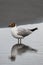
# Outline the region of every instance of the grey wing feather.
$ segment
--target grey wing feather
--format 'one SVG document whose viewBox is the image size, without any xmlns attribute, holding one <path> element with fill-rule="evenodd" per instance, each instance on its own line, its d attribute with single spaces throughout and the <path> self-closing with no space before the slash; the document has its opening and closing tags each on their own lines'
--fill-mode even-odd
<svg viewBox="0 0 43 65">
<path fill-rule="evenodd" d="M 30 34 L 30 30 L 29 29 L 25 30 L 27 29 L 18 29 L 18 33 L 16 34 L 23 36 L 24 37 Z"/>
</svg>

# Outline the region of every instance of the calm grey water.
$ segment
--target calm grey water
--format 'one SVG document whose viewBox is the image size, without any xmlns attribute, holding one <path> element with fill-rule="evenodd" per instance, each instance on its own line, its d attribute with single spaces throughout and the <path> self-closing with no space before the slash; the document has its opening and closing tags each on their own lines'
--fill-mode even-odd
<svg viewBox="0 0 43 65">
<path fill-rule="evenodd" d="M 11 61 L 11 59 L 9 58 L 11 55 L 11 50 L 12 46 L 16 44 L 17 43 L 17 39 L 13 38 L 11 35 L 11 33 L 10 28 L 0 28 L 0 65 L 43 65 L 43 23 L 40 23 L 40 24 L 26 25 L 25 24 L 25 28 L 31 28 L 38 27 L 38 30 L 34 32 L 29 36 L 28 36 L 22 40 L 22 43 L 28 46 L 30 46 L 30 47 L 38 50 L 37 53 L 33 52 L 29 52 L 29 51 L 22 54 L 21 55 L 17 54 L 15 61 Z"/>
<path fill-rule="evenodd" d="M 43 22 L 43 0 L 0 0 L 0 27 L 7 27 L 9 23 L 9 22 L 13 21 L 16 22 L 17 25 L 22 24 L 30 24 L 37 23 L 41 22 L 39 23 Z"/>
<path fill-rule="evenodd" d="M 22 0 L 0 0 L 0 65 L 43 65 L 43 0 L 24 0 L 26 1 Z M 28 28 L 26 27 L 31 28 L 38 27 L 38 30 L 34 32 L 29 36 L 28 36 L 22 40 L 22 43 L 34 49 L 38 50 L 38 52 L 36 53 L 31 51 L 30 53 L 30 51 L 20 54 L 22 55 L 17 54 L 16 57 L 15 61 L 11 61 L 11 59 L 9 58 L 11 55 L 11 49 L 13 46 L 13 45 L 17 44 L 17 39 L 13 38 L 11 35 L 10 29 L 8 27 L 7 29 L 9 22 L 13 22 L 11 21 L 16 22 L 17 25 L 22 24 L 30 24 L 26 26 L 24 26 L 24 27 Z M 39 24 L 34 24 L 37 23 Z"/>
</svg>

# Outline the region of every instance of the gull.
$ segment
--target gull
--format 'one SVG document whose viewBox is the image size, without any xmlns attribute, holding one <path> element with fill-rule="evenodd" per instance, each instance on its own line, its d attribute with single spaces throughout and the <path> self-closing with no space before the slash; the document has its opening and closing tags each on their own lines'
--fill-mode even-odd
<svg viewBox="0 0 43 65">
<path fill-rule="evenodd" d="M 39 28 L 36 27 L 32 29 L 27 29 L 29 28 L 25 29 L 25 27 L 22 27 L 18 26 L 13 22 L 12 22 L 7 26 L 11 28 L 11 33 L 14 38 L 18 39 L 18 44 L 21 44 L 21 39 L 22 39 L 29 35 L 33 32 Z"/>
</svg>

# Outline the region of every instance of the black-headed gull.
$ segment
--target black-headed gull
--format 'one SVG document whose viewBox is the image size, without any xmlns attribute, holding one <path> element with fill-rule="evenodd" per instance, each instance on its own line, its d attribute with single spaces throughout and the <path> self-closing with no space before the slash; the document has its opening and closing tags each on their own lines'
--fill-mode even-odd
<svg viewBox="0 0 43 65">
<path fill-rule="evenodd" d="M 11 23 L 10 23 L 8 27 L 11 27 L 11 32 L 13 37 L 18 39 L 18 45 L 20 43 L 21 45 L 21 39 L 29 35 L 34 31 L 38 29 L 37 27 L 33 29 L 25 29 L 25 27 L 23 28 L 22 26 L 22 28 L 18 26 L 15 26 L 17 25 L 13 22 Z"/>
</svg>

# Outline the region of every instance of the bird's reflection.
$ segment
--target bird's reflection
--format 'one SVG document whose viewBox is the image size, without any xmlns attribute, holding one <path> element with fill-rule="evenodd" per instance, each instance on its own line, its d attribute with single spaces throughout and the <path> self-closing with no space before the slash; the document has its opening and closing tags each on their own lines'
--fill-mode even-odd
<svg viewBox="0 0 43 65">
<path fill-rule="evenodd" d="M 13 44 L 11 51 L 11 57 L 10 58 L 13 62 L 15 60 L 17 55 L 20 55 L 28 51 L 32 51 L 37 52 L 37 50 L 32 48 L 29 46 L 22 44 L 15 44 L 14 46 Z"/>
</svg>

